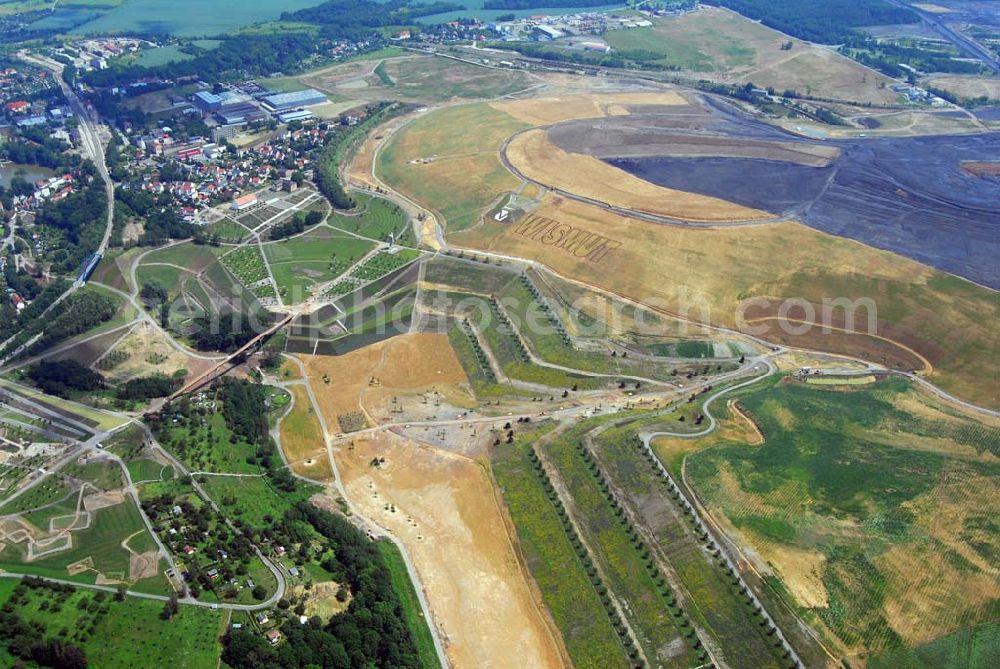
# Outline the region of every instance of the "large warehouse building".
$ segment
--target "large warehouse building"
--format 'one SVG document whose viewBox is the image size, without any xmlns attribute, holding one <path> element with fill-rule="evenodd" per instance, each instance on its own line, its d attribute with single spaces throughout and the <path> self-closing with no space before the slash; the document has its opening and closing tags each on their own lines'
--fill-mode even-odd
<svg viewBox="0 0 1000 669">
<path fill-rule="evenodd" d="M 304 89 L 306 90 L 284 93 L 280 93 L 266 96 L 262 98 L 263 104 L 271 110 L 275 112 L 284 112 L 295 108 L 321 104 L 328 102 L 327 97 L 321 92 L 314 89 Z"/>
</svg>

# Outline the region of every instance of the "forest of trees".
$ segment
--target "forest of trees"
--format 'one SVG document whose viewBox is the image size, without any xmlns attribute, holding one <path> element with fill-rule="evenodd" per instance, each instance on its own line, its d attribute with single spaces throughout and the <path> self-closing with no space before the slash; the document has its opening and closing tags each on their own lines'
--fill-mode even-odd
<svg viewBox="0 0 1000 669">
<path fill-rule="evenodd" d="M 143 233 L 137 242 L 143 246 L 154 246 L 162 244 L 171 239 L 184 239 L 192 236 L 198 227 L 185 221 L 168 193 L 154 195 L 145 191 L 117 188 L 115 192 L 115 199 L 126 216 L 131 214 L 144 220 Z"/>
<path fill-rule="evenodd" d="M 191 331 L 188 335 L 198 350 L 211 351 L 234 352 L 271 324 L 273 318 L 266 312 L 257 313 L 256 321 L 259 331 L 254 325 L 253 319 L 241 312 L 224 311 L 212 316 L 197 317 L 193 320 Z"/>
<path fill-rule="evenodd" d="M 243 380 L 225 378 L 218 386 L 218 394 L 223 404 L 222 411 L 227 427 L 235 434 L 243 438 L 249 443 L 255 445 L 266 443 L 269 437 L 265 403 L 266 395 L 263 386 Z"/>
<path fill-rule="evenodd" d="M 150 376 L 131 379 L 118 387 L 115 394 L 121 400 L 138 400 L 142 401 L 169 395 L 179 388 L 183 378 L 169 377 L 160 374 Z"/>
<path fill-rule="evenodd" d="M 387 667 L 405 668 L 421 666 L 408 628 L 405 623 L 398 597 L 392 587 L 388 570 L 375 544 L 362 532 L 345 519 L 303 501 L 285 515 L 285 524 L 291 526 L 304 520 L 311 524 L 329 543 L 332 553 L 321 565 L 333 574 L 333 579 L 349 588 L 353 598 L 347 610 L 332 618 L 326 625 L 316 616 L 303 625 L 289 620 L 280 629 L 286 641 L 273 648 L 258 634 L 242 630 L 230 630 L 223 639 L 223 660 L 234 669 L 256 669 L 263 666 L 278 666 L 289 669 L 312 667 Z"/>
<path fill-rule="evenodd" d="M 73 359 L 67 359 L 58 361 L 42 361 L 28 369 L 28 376 L 43 392 L 61 397 L 68 398 L 75 392 L 100 390 L 105 387 L 104 377 Z"/>
<path fill-rule="evenodd" d="M 117 311 L 118 305 L 114 299 L 107 295 L 94 292 L 77 291 L 60 303 L 58 312 L 43 322 L 32 321 L 24 332 L 41 333 L 41 337 L 28 348 L 28 353 L 33 355 L 112 319 Z"/>
<path fill-rule="evenodd" d="M 554 6 L 572 8 L 583 8 L 603 6 L 608 4 L 607 0 L 559 0 L 554 3 L 553 0 L 485 0 L 483 9 L 496 10 L 517 10 L 552 7 Z"/>
<path fill-rule="evenodd" d="M 332 128 L 325 138 L 326 143 L 315 162 L 315 181 L 318 188 L 336 209 L 352 209 L 355 205 L 355 201 L 341 184 L 338 171 L 341 160 L 349 150 L 353 142 L 360 141 L 370 127 L 386 119 L 392 113 L 401 109 L 397 103 L 382 102 L 371 106 L 366 110 L 368 115 L 364 122 L 354 127 L 339 126 Z"/>
<path fill-rule="evenodd" d="M 304 212 L 299 210 L 291 219 L 286 222 L 278 224 L 272 227 L 270 231 L 270 239 L 274 240 L 283 239 L 300 233 L 309 228 L 323 221 L 324 213 L 317 211 Z"/>
<path fill-rule="evenodd" d="M 71 147 L 63 141 L 49 136 L 49 130 L 44 127 L 20 128 L 18 135 L 12 137 L 0 146 L 0 156 L 15 163 L 37 165 L 61 171 L 69 171 L 80 166 L 82 161 L 79 155 L 65 152 Z"/>
<path fill-rule="evenodd" d="M 280 20 L 320 24 L 332 28 L 337 32 L 328 34 L 343 37 L 359 36 L 370 32 L 374 28 L 405 25 L 420 17 L 465 9 L 465 5 L 451 2 L 437 1 L 430 3 L 413 3 L 409 0 L 390 0 L 386 2 L 377 2 L 373 0 L 330 0 L 322 4 L 292 12 L 283 12 Z"/>
<path fill-rule="evenodd" d="M 630 69 L 655 70 L 659 71 L 678 70 L 680 66 L 665 65 L 656 61 L 662 58 L 662 54 L 651 51 L 638 49 L 613 51 L 609 53 L 601 53 L 561 49 L 530 42 L 491 42 L 490 47 L 515 51 L 532 58 L 594 66 Z"/>
<path fill-rule="evenodd" d="M 759 20 L 766 26 L 805 40 L 829 44 L 839 44 L 850 38 L 855 27 L 915 23 L 919 18 L 911 9 L 893 6 L 884 0 L 705 0 L 706 4 L 726 7 L 752 19 Z"/>
<path fill-rule="evenodd" d="M 103 183 L 98 179 L 89 177 L 89 183 L 84 183 L 81 188 L 57 202 L 47 201 L 38 212 L 35 222 L 39 225 L 49 226 L 63 232 L 64 243 L 52 253 L 51 259 L 55 270 L 59 272 L 73 272 L 98 248 L 105 229 L 107 202 L 107 197 Z"/>
<path fill-rule="evenodd" d="M 280 72 L 289 73 L 299 71 L 302 62 L 308 59 L 317 52 L 317 40 L 307 33 L 282 33 L 269 35 L 232 37 L 224 39 L 219 46 L 192 59 L 173 62 L 153 68 L 149 68 L 133 65 L 86 72 L 80 77 L 92 86 L 103 88 L 128 84 L 140 78 L 155 75 L 171 79 L 194 76 L 210 81 L 221 81 L 231 77 L 248 77 Z"/>
</svg>

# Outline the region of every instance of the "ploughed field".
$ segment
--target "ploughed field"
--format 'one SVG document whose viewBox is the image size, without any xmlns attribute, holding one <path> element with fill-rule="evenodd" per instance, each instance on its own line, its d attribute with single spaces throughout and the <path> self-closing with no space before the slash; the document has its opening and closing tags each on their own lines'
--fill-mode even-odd
<svg viewBox="0 0 1000 669">
<path fill-rule="evenodd" d="M 969 172 L 962 164 L 994 161 L 1000 153 L 1000 133 L 960 136 L 869 138 L 818 142 L 795 137 L 715 108 L 706 115 L 646 114 L 569 122 L 550 128 L 547 137 L 559 149 L 598 157 L 630 174 L 665 188 L 729 201 L 747 208 L 792 217 L 816 229 L 889 250 L 993 288 L 1000 288 L 1000 277 L 995 260 L 1000 249 L 1000 184 L 992 175 Z"/>
</svg>

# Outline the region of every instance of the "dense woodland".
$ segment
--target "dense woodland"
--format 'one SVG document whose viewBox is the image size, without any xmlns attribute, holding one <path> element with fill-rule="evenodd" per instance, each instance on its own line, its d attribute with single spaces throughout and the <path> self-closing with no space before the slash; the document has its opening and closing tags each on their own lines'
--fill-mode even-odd
<svg viewBox="0 0 1000 669">
<path fill-rule="evenodd" d="M 61 233 L 64 243 L 49 256 L 55 271 L 66 273 L 75 271 L 92 254 L 98 249 L 105 229 L 107 206 L 107 197 L 103 182 L 89 174 L 93 167 L 89 162 L 88 176 L 81 179 L 90 179 L 78 190 L 56 202 L 50 200 L 45 203 L 36 216 L 35 223 L 53 228 Z"/>
<path fill-rule="evenodd" d="M 281 16 L 281 20 L 319 24 L 329 27 L 333 26 L 337 36 L 342 37 L 362 35 L 374 28 L 405 25 L 420 17 L 465 9 L 465 5 L 450 2 L 438 1 L 431 3 L 414 3 L 409 0 L 390 0 L 386 2 L 377 2 L 373 0 L 330 0 L 320 5 L 292 12 L 284 12 Z"/>
<path fill-rule="evenodd" d="M 839 44 L 850 38 L 855 27 L 913 23 L 919 21 L 917 14 L 908 8 L 897 7 L 883 0 L 705 0 L 705 4 L 716 5 L 726 7 L 755 20 L 760 20 L 764 25 L 805 40 L 829 44 Z"/>
<path fill-rule="evenodd" d="M 15 163 L 39 165 L 59 171 L 70 171 L 81 166 L 82 161 L 78 154 L 64 153 L 71 147 L 61 140 L 49 136 L 50 130 L 45 127 L 29 127 L 19 129 L 18 133 L 0 146 L 0 157 Z"/>
<path fill-rule="evenodd" d="M 57 361 L 45 360 L 28 369 L 28 376 L 37 387 L 46 393 L 66 398 L 71 397 L 74 392 L 99 390 L 105 387 L 104 378 L 98 373 L 72 359 Z"/>
<path fill-rule="evenodd" d="M 154 246 L 164 243 L 170 239 L 184 239 L 193 236 L 198 228 L 192 224 L 184 221 L 169 193 L 155 195 L 145 191 L 116 188 L 115 193 L 116 211 L 120 210 L 124 216 L 133 216 L 143 219 L 143 233 L 137 242 L 144 246 Z"/>
<path fill-rule="evenodd" d="M 498 10 L 518 10 L 550 7 L 554 6 L 553 0 L 485 0 L 483 7 L 485 9 Z M 603 6 L 608 4 L 607 0 L 559 0 L 554 5 L 560 7 L 576 7 L 585 8 Z"/>
<path fill-rule="evenodd" d="M 317 211 L 311 211 L 309 212 L 299 211 L 288 221 L 274 225 L 270 230 L 269 237 L 273 240 L 283 239 L 298 234 L 319 223 L 324 219 L 324 213 Z"/>
<path fill-rule="evenodd" d="M 217 315 L 200 317 L 193 319 L 191 331 L 188 335 L 197 349 L 204 351 L 219 351 L 231 353 L 237 350 L 266 328 L 274 318 L 267 312 L 260 311 L 254 320 L 243 312 L 221 311 Z"/>
<path fill-rule="evenodd" d="M 389 118 L 390 113 L 400 113 L 403 109 L 397 103 L 381 102 L 367 108 L 366 112 L 368 115 L 364 122 L 354 127 L 340 126 L 332 127 L 325 137 L 325 145 L 316 160 L 314 173 L 317 187 L 336 209 L 353 209 L 356 202 L 344 188 L 340 180 L 339 169 L 341 161 L 354 144 L 360 141 L 370 127 Z"/>
<path fill-rule="evenodd" d="M 347 586 L 353 597 L 347 610 L 334 617 L 325 626 L 320 618 L 314 617 L 304 625 L 288 619 L 280 629 L 286 640 L 276 647 L 270 646 L 264 638 L 249 631 L 231 629 L 224 638 L 223 660 L 234 669 L 293 668 L 420 667 L 410 632 L 405 623 L 398 597 L 392 587 L 389 573 L 375 544 L 362 532 L 345 519 L 302 501 L 286 514 L 283 524 L 290 526 L 306 521 L 327 540 L 332 552 L 322 566 L 333 574 L 334 580 Z"/>
</svg>

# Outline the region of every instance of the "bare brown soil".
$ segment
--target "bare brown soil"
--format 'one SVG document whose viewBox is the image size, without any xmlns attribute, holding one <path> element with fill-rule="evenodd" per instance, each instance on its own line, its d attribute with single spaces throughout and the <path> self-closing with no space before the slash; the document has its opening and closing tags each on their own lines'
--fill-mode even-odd
<svg viewBox="0 0 1000 669">
<path fill-rule="evenodd" d="M 340 449 L 335 455 L 349 497 L 358 510 L 392 532 L 402 542 L 415 565 L 431 609 L 434 625 L 442 635 L 450 664 L 459 667 L 509 667 L 512 659 L 524 667 L 564 667 L 561 650 L 516 558 L 490 478 L 481 462 L 428 447 L 387 432 L 376 436 L 355 439 L 352 447 Z M 386 458 L 378 468 L 369 464 L 373 457 Z"/>
<path fill-rule="evenodd" d="M 545 125 L 578 118 L 594 118 L 612 115 L 620 115 L 634 105 L 682 106 L 688 104 L 688 100 L 680 93 L 668 91 L 638 91 L 636 92 L 615 92 L 598 95 L 570 95 L 498 102 L 490 103 L 493 107 L 532 125 Z"/>
<path fill-rule="evenodd" d="M 129 580 L 133 582 L 156 576 L 159 572 L 159 568 L 160 554 L 154 550 L 142 553 L 130 555 L 129 562 Z"/>
<path fill-rule="evenodd" d="M 469 404 L 472 398 L 464 371 L 451 349 L 446 335 L 433 333 L 416 333 L 399 336 L 340 356 L 300 356 L 306 366 L 308 378 L 329 427 L 336 426 L 338 416 L 360 411 L 372 422 L 392 419 L 390 404 L 394 396 L 418 394 L 435 388 L 449 399 L 462 404 Z M 323 380 L 324 374 L 332 380 L 328 386 Z"/>
<path fill-rule="evenodd" d="M 966 162 L 962 164 L 962 169 L 971 175 L 979 177 L 991 177 L 1000 176 L 1000 162 Z"/>
</svg>

